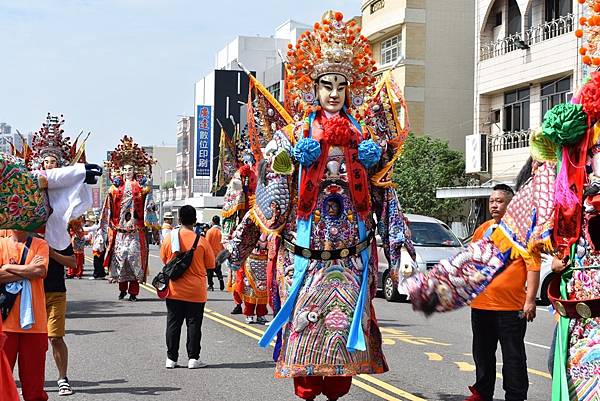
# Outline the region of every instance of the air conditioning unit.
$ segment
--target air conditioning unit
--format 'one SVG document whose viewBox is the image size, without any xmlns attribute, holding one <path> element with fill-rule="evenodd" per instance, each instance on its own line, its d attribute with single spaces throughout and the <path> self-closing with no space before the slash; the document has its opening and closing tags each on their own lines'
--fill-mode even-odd
<svg viewBox="0 0 600 401">
<path fill-rule="evenodd" d="M 488 152 L 487 135 L 483 134 L 474 134 L 466 136 L 465 157 L 465 171 L 467 174 L 472 173 L 483 173 L 488 172 Z"/>
</svg>

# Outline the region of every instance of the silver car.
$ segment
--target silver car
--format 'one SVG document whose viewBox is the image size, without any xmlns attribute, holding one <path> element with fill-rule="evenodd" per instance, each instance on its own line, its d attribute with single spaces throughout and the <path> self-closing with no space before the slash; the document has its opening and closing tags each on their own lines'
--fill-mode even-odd
<svg viewBox="0 0 600 401">
<path fill-rule="evenodd" d="M 453 256 L 465 248 L 461 242 L 446 224 L 439 220 L 434 218 L 420 215 L 406 214 L 407 219 L 409 220 L 412 237 L 416 253 L 416 261 L 419 271 L 423 272 L 431 268 L 442 259 L 448 258 Z M 398 267 L 390 267 L 387 259 L 385 255 L 379 239 L 378 240 L 378 257 L 379 261 L 378 272 L 379 277 L 378 286 L 383 292 L 385 299 L 390 302 L 405 300 L 408 298 L 408 294 L 398 285 L 399 281 L 399 276 Z"/>
</svg>

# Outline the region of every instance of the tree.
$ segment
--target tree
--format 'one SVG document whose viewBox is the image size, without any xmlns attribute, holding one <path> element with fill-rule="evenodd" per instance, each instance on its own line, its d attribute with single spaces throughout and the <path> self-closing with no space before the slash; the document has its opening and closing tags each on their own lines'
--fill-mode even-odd
<svg viewBox="0 0 600 401">
<path fill-rule="evenodd" d="M 461 152 L 450 149 L 445 141 L 427 136 L 416 136 L 411 133 L 405 142 L 403 152 L 395 163 L 393 180 L 397 186 L 398 197 L 405 212 L 424 215 L 434 217 L 447 222 L 451 219 L 459 216 L 463 202 L 459 199 L 436 199 L 436 189 L 440 187 L 448 187 L 466 184 L 464 156 Z"/>
</svg>

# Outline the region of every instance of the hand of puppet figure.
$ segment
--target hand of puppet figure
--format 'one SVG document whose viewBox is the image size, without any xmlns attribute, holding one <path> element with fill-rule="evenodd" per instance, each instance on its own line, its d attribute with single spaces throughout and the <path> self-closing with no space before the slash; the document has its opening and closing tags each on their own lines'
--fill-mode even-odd
<svg viewBox="0 0 600 401">
<path fill-rule="evenodd" d="M 97 182 L 97 177 L 101 176 L 103 171 L 101 167 L 99 165 L 95 164 L 85 164 L 86 174 L 84 181 L 87 184 L 96 184 Z"/>
</svg>

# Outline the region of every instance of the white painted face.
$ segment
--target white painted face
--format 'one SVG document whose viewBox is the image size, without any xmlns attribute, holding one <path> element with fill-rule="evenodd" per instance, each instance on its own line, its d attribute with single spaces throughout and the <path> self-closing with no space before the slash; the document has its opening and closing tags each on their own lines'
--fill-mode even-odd
<svg viewBox="0 0 600 401">
<path fill-rule="evenodd" d="M 124 165 L 122 169 L 123 178 L 127 180 L 132 180 L 134 175 L 134 169 L 132 165 Z"/>
<path fill-rule="evenodd" d="M 592 169 L 595 176 L 600 177 L 600 153 L 595 153 L 592 158 Z"/>
<path fill-rule="evenodd" d="M 56 158 L 56 157 L 49 155 L 50 156 L 46 156 L 43 161 L 43 167 L 46 171 L 47 170 L 53 169 L 58 167 L 58 162 Z"/>
<path fill-rule="evenodd" d="M 319 103 L 324 110 L 330 113 L 337 113 L 343 108 L 346 96 L 346 90 L 348 83 L 345 77 L 339 74 L 326 74 L 318 78 L 317 85 L 317 92 Z"/>
</svg>

